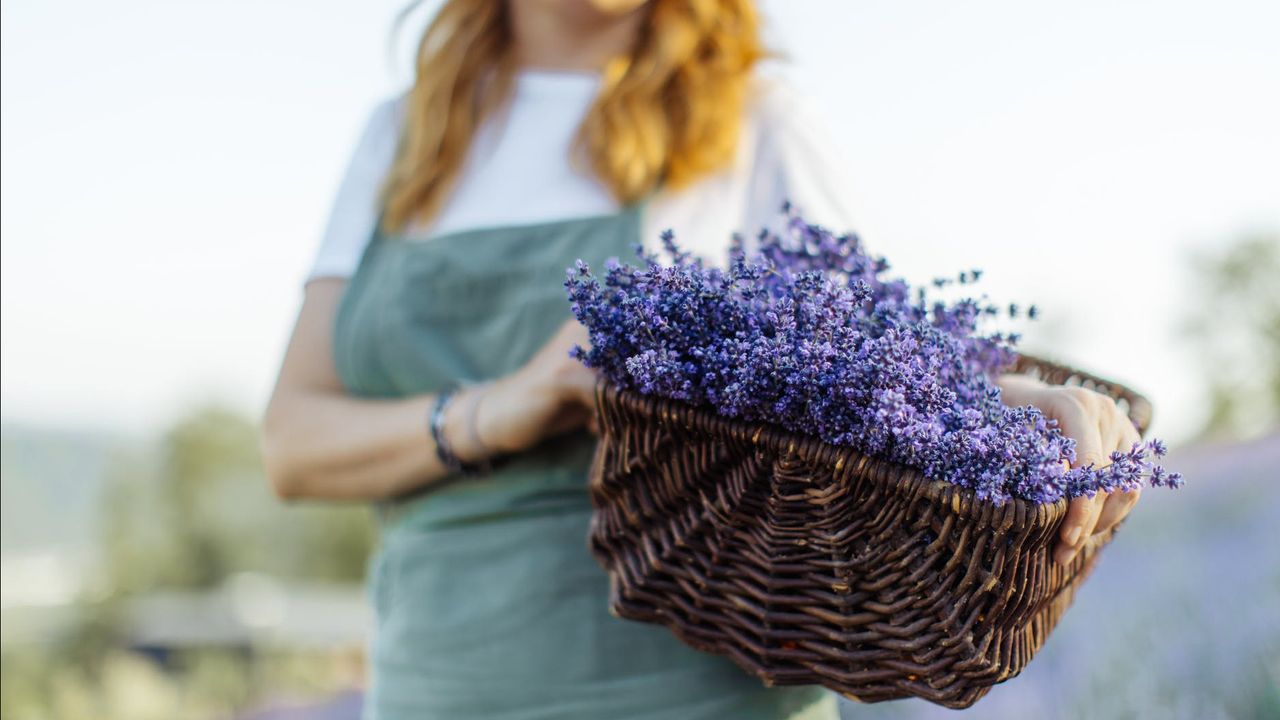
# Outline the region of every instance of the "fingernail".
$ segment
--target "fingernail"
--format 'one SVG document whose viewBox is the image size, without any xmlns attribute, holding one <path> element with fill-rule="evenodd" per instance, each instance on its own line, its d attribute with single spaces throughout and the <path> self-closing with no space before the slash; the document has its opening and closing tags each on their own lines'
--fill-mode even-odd
<svg viewBox="0 0 1280 720">
<path fill-rule="evenodd" d="M 1083 530 L 1082 526 L 1076 526 L 1069 530 L 1065 541 L 1070 545 L 1075 546 L 1077 543 Z"/>
</svg>

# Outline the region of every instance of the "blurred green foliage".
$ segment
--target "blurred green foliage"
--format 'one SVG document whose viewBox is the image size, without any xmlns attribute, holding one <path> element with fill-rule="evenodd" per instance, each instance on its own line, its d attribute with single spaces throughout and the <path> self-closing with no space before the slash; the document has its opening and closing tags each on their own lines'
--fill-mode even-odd
<svg viewBox="0 0 1280 720">
<path fill-rule="evenodd" d="M 4 652 L 0 709 L 0 718 L 22 720 L 194 720 L 232 717 L 258 700 L 263 687 L 292 698 L 322 697 L 352 685 L 362 671 L 357 657 L 271 648 L 251 657 L 241 651 L 212 647 L 179 652 L 169 668 L 162 668 L 147 657 L 119 648 L 108 648 L 90 664 L 72 661 L 54 648 Z"/>
<path fill-rule="evenodd" d="M 1248 234 L 1221 249 L 1193 254 L 1188 264 L 1187 311 L 1181 328 L 1203 368 L 1206 380 L 1207 410 L 1202 435 L 1214 438 L 1249 438 L 1260 434 L 1280 424 L 1280 232 Z"/>
<path fill-rule="evenodd" d="M 182 419 L 165 434 L 159 452 L 121 455 L 113 465 L 104 506 L 106 562 L 110 586 L 118 592 L 134 593 L 163 588 L 206 589 L 216 587 L 236 572 L 262 572 L 282 579 L 361 583 L 373 536 L 368 509 L 361 506 L 308 503 L 287 508 L 271 494 L 262 470 L 257 426 L 235 413 L 221 408 L 206 408 Z"/>
<path fill-rule="evenodd" d="M 2 648 L 0 717 L 62 720 L 226 717 L 260 701 L 268 694 L 325 695 L 360 681 L 358 650 L 218 646 L 173 649 L 161 665 L 146 655 L 130 651 L 124 610 L 132 598 L 164 590 L 217 591 L 230 577 L 246 572 L 266 574 L 284 582 L 361 584 L 374 536 L 369 509 L 362 505 L 283 504 L 271 493 L 262 470 L 258 429 L 252 421 L 226 408 L 206 407 L 181 418 L 154 443 L 119 442 L 109 452 L 93 524 L 98 530 L 96 559 L 70 621 L 49 637 Z M 39 482 L 38 473 L 10 473 L 5 482 Z"/>
</svg>

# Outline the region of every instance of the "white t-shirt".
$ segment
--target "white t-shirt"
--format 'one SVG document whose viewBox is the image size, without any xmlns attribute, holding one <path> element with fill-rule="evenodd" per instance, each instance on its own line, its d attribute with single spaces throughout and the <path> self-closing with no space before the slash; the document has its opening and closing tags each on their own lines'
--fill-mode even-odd
<svg viewBox="0 0 1280 720">
<path fill-rule="evenodd" d="M 642 243 L 655 248 L 662 230 L 674 230 L 678 244 L 720 265 L 733 232 L 753 239 L 762 227 L 779 228 L 783 201 L 790 201 L 807 220 L 839 232 L 855 230 L 849 187 L 819 115 L 779 79 L 758 77 L 749 103 L 734 162 L 682 189 L 658 191 L 643 208 Z M 478 130 L 455 189 L 436 217 L 425 226 L 412 227 L 407 233 L 413 241 L 429 241 L 461 230 L 529 224 L 613 213 L 620 207 L 603 184 L 571 161 L 573 143 L 580 123 L 600 87 L 598 74 L 525 69 L 517 74 L 509 109 L 491 118 Z M 335 198 L 328 224 L 307 280 L 323 277 L 349 277 L 355 272 L 378 218 L 378 191 L 394 159 L 404 111 L 403 95 L 377 105 L 366 126 Z"/>
</svg>

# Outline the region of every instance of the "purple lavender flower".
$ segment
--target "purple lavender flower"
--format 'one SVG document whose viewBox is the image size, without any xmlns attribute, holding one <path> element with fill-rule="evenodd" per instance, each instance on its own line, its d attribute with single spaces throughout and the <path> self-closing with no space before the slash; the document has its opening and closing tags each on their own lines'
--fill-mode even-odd
<svg viewBox="0 0 1280 720">
<path fill-rule="evenodd" d="M 640 268 L 610 261 L 599 278 L 581 261 L 569 270 L 565 285 L 574 315 L 590 330 L 591 349 L 574 348 L 573 356 L 601 372 L 615 386 L 708 407 L 725 416 L 770 423 L 915 468 L 929 477 L 971 488 L 979 498 L 1001 504 L 1014 497 L 1041 503 L 1105 491 L 1136 489 L 1146 478 L 1154 486 L 1178 487 L 1182 478 L 1148 461 L 1165 453 L 1158 439 L 1112 455 L 1109 466 L 1064 469 L 1063 461 L 1075 461 L 1075 443 L 1035 407 L 1006 407 L 993 380 L 1016 360 L 1017 334 L 981 334 L 979 324 L 999 312 L 989 301 L 964 298 L 948 303 L 929 299 L 928 289 L 885 277 L 888 261 L 867 254 L 857 234 L 838 235 L 802 220 L 789 209 L 785 234 L 760 233 L 757 251 L 748 257 L 742 237 L 733 237 L 726 270 L 708 266 L 679 247 L 670 231 L 661 235 L 669 266 L 637 247 Z M 958 276 L 960 285 L 971 285 L 982 276 L 976 268 Z M 941 277 L 932 283 L 941 289 L 957 281 Z"/>
</svg>

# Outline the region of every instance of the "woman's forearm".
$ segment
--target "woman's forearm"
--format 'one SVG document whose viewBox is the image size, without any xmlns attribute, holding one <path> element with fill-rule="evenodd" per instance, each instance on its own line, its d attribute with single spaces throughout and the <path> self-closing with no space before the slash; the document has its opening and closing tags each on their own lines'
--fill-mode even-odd
<svg viewBox="0 0 1280 720">
<path fill-rule="evenodd" d="M 340 393 L 305 392 L 274 397 L 264 419 L 263 438 L 264 460 L 267 474 L 277 494 L 286 499 L 308 498 L 344 500 L 389 498 L 430 484 L 446 476 L 448 471 L 439 460 L 428 427 L 428 414 L 435 401 L 435 395 L 420 395 L 402 399 L 376 400 L 356 398 Z"/>
<path fill-rule="evenodd" d="M 428 424 L 437 396 L 425 393 L 396 399 L 366 399 L 348 393 L 331 360 L 333 319 L 346 284 L 344 280 L 323 278 L 307 284 L 307 293 L 263 422 L 262 443 L 267 476 L 277 494 L 284 498 L 366 500 L 392 497 L 431 485 L 450 474 L 441 461 Z M 524 451 L 549 436 L 583 425 L 595 386 L 595 373 L 570 357 L 570 348 L 588 343 L 585 328 L 570 319 L 527 364 L 509 375 L 459 391 L 446 405 L 441 429 L 455 456 L 468 463 L 496 455 Z"/>
<path fill-rule="evenodd" d="M 341 278 L 319 278 L 307 284 L 305 297 L 261 428 L 265 470 L 275 492 L 283 498 L 303 498 L 365 500 L 393 497 L 445 478 L 447 471 L 440 461 L 427 423 L 436 396 L 423 394 L 385 400 L 367 399 L 350 394 L 338 375 L 332 359 L 334 319 L 347 282 Z M 451 440 L 456 436 L 454 412 L 457 403 L 451 402 L 446 417 L 446 436 Z"/>
</svg>

